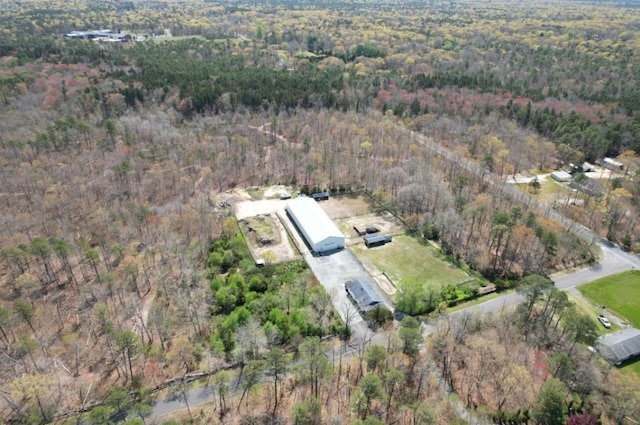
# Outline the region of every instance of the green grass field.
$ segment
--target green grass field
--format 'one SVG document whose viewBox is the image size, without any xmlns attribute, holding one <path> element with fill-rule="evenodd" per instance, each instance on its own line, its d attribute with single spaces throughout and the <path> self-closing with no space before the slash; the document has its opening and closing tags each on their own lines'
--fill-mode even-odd
<svg viewBox="0 0 640 425">
<path fill-rule="evenodd" d="M 430 246 L 421 244 L 413 237 L 406 235 L 394 236 L 393 241 L 386 245 L 369 249 L 364 244 L 353 246 L 353 251 L 358 258 L 363 258 L 371 262 L 381 271 L 385 272 L 395 284 L 405 279 L 411 279 L 417 282 L 422 282 L 426 285 L 432 284 L 438 286 L 457 283 L 470 279 L 469 275 L 459 268 L 443 259 L 436 249 Z"/>
<path fill-rule="evenodd" d="M 631 270 L 612 276 L 606 277 L 590 283 L 578 287 L 579 291 L 587 298 L 596 304 L 606 306 L 606 309 L 611 311 L 618 316 L 622 318 L 636 328 L 640 328 L 640 286 L 640 271 L 635 270 Z"/>
<path fill-rule="evenodd" d="M 635 374 L 638 378 L 639 380 L 640 378 L 640 360 L 635 360 L 630 363 L 624 364 L 621 366 L 621 370 Z"/>
<path fill-rule="evenodd" d="M 549 202 L 562 198 L 570 196 L 572 192 L 565 184 L 558 183 L 549 176 L 544 181 L 540 181 L 540 189 L 538 193 L 533 196 L 540 201 Z M 519 184 L 520 189 L 525 192 L 530 193 L 530 188 L 528 184 Z"/>
<path fill-rule="evenodd" d="M 612 332 L 618 331 L 622 328 L 617 323 L 613 322 L 611 323 L 612 327 L 609 329 L 604 328 L 597 318 L 602 312 L 599 304 L 587 298 L 567 292 L 568 298 L 578 311 L 590 318 L 595 325 L 599 336 L 602 336 Z"/>
<path fill-rule="evenodd" d="M 637 305 L 640 305 L 640 271 L 632 270 L 598 280 L 578 287 L 578 289 L 586 299 L 590 302 L 592 306 L 603 305 L 609 310 L 619 317 L 625 320 L 636 328 L 640 327 L 640 310 Z M 623 365 L 621 369 L 637 376 L 640 378 L 640 361 L 638 360 Z M 598 323 L 598 327 L 602 334 L 621 329 L 613 322 L 611 330 L 606 330 Z M 595 307 L 585 306 L 585 313 L 592 309 L 595 321 L 599 310 Z M 570 297 L 574 303 L 578 304 L 575 300 Z"/>
</svg>

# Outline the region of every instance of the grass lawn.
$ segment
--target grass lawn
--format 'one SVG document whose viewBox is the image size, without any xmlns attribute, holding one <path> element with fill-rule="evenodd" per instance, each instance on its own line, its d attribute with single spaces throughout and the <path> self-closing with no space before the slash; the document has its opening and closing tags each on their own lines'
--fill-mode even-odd
<svg viewBox="0 0 640 425">
<path fill-rule="evenodd" d="M 571 193 L 571 189 L 564 184 L 558 183 L 549 176 L 544 181 L 540 181 L 540 191 L 532 196 L 542 202 L 551 202 L 557 199 L 568 197 Z M 519 184 L 520 189 L 525 192 L 530 193 L 530 188 L 528 184 Z"/>
<path fill-rule="evenodd" d="M 616 275 L 603 278 L 598 280 L 578 287 L 579 291 L 587 298 L 597 304 L 606 306 L 606 308 L 625 320 L 636 328 L 640 328 L 640 293 L 640 271 L 634 270 L 630 270 Z"/>
<path fill-rule="evenodd" d="M 447 309 L 447 312 L 453 312 L 470 307 L 481 304 L 483 303 L 515 292 L 516 291 L 512 289 L 500 292 L 493 292 L 474 299 L 469 301 L 463 302 Z"/>
<path fill-rule="evenodd" d="M 571 294 L 570 292 L 566 292 L 569 300 L 575 306 L 578 311 L 591 319 L 594 323 L 598 331 L 598 335 L 601 336 L 605 335 L 609 333 L 618 331 L 622 328 L 617 323 L 613 322 L 611 323 L 612 327 L 610 329 L 604 328 L 597 318 L 599 314 L 603 313 L 601 309 L 597 306 L 601 305 L 596 303 L 586 298 Z"/>
<path fill-rule="evenodd" d="M 402 280 L 409 279 L 429 285 L 442 285 L 458 283 L 470 279 L 469 275 L 459 268 L 443 259 L 437 250 L 430 246 L 420 244 L 415 238 L 407 235 L 394 236 L 393 241 L 386 245 L 369 249 L 363 244 L 351 248 L 357 257 L 373 263 L 381 272 L 385 272 L 395 284 Z"/>
<path fill-rule="evenodd" d="M 621 370 L 625 372 L 629 372 L 635 374 L 640 380 L 640 360 L 636 360 L 630 363 L 627 363 L 620 367 Z"/>
</svg>

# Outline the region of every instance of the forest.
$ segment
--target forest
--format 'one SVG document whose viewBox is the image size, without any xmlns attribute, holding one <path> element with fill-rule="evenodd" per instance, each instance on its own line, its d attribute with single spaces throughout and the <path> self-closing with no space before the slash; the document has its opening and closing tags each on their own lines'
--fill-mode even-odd
<svg viewBox="0 0 640 425">
<path fill-rule="evenodd" d="M 594 241 L 574 232 L 578 224 L 634 253 L 640 252 L 640 9 L 632 2 L 390 1 L 166 1 L 13 0 L 0 2 L 0 341 L 0 421 L 35 424 L 67 420 L 88 423 L 207 423 L 464 424 L 479 418 L 495 423 L 584 424 L 624 424 L 640 415 L 640 380 L 596 360 L 585 347 L 593 343 L 593 328 L 545 278 L 552 273 L 598 262 Z M 337 193 L 362 193 L 403 219 L 409 234 L 435 242 L 452 262 L 463 263 L 503 290 L 517 290 L 528 300 L 516 310 L 489 317 L 462 317 L 451 315 L 407 286 L 396 299 L 416 316 L 378 330 L 387 342 L 367 341 L 347 352 L 349 332 L 304 261 L 256 268 L 240 235 L 231 204 L 238 190 L 274 184 L 287 185 L 303 192 L 316 188 Z M 518 186 L 507 182 L 585 163 L 602 164 L 605 157 L 617 159 L 624 167 L 600 180 L 578 170 L 570 194 L 550 197 L 533 184 Z M 183 397 L 193 377 L 204 377 L 217 390 L 215 401 L 174 418 L 150 417 L 152 401 L 165 396 Z M 120 43 L 66 39 L 64 33 L 106 28 L 132 35 L 132 42 Z M 425 344 L 418 320 L 433 321 L 434 331 Z"/>
</svg>

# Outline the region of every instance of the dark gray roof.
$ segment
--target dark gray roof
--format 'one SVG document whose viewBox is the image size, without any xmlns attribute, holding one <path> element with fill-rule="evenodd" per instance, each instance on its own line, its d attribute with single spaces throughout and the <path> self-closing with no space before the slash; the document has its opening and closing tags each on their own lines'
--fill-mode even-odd
<svg viewBox="0 0 640 425">
<path fill-rule="evenodd" d="M 391 242 L 393 236 L 389 235 L 370 235 L 368 236 L 364 236 L 364 239 L 367 244 L 377 243 L 382 242 Z"/>
<path fill-rule="evenodd" d="M 386 307 L 383 299 L 373 287 L 370 282 L 361 280 L 354 280 L 346 283 L 345 286 L 348 293 L 356 302 L 361 310 L 367 312 L 374 309 L 378 306 Z"/>
<path fill-rule="evenodd" d="M 602 356 L 611 363 L 615 364 L 619 364 L 626 360 L 634 357 L 640 355 L 640 330 L 632 327 L 628 327 L 620 331 L 600 337 L 597 342 L 597 349 Z"/>
</svg>

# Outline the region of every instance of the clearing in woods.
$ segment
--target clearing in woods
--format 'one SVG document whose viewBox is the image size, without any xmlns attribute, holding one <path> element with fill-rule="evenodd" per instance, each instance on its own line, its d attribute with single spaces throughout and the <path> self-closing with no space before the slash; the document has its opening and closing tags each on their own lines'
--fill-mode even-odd
<svg viewBox="0 0 640 425">
<path fill-rule="evenodd" d="M 473 278 L 458 267 L 442 258 L 441 254 L 432 246 L 422 244 L 412 236 L 406 235 L 394 236 L 392 243 L 372 248 L 368 248 L 363 244 L 351 247 L 353 251 L 363 264 L 373 264 L 380 272 L 384 272 L 396 286 L 401 281 L 407 279 L 422 283 L 426 286 L 435 286 L 439 288 L 444 285 L 462 283 Z"/>
</svg>

